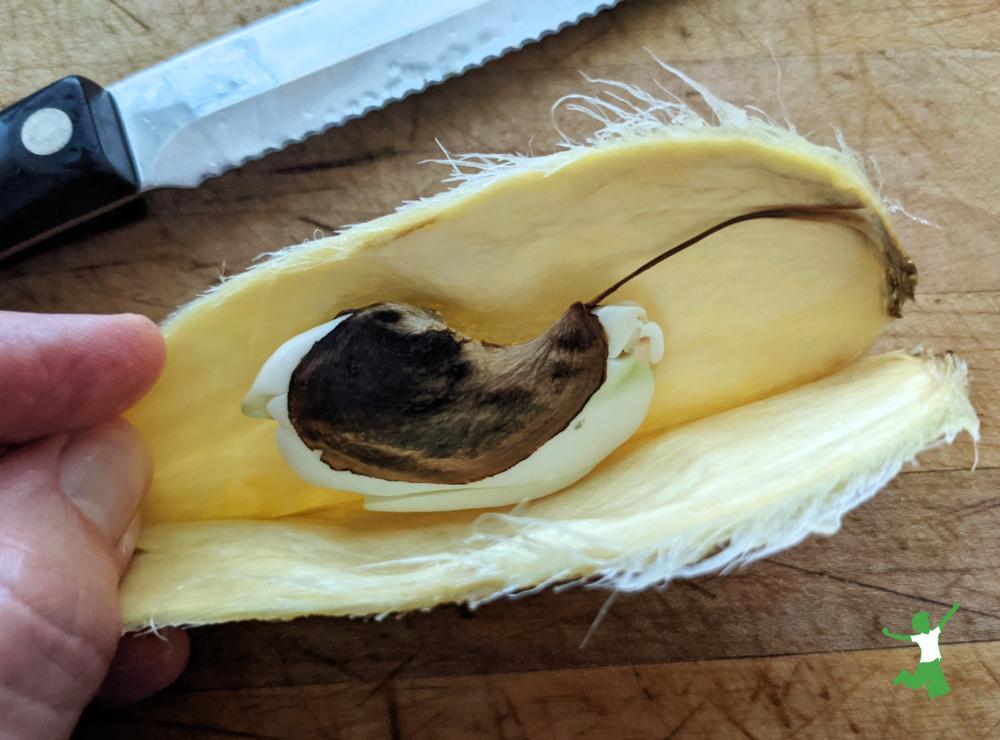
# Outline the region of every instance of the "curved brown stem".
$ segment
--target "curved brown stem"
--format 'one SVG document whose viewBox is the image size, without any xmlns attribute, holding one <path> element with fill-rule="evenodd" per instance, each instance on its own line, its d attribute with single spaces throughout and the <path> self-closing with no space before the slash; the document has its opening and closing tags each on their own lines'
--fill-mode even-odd
<svg viewBox="0 0 1000 740">
<path fill-rule="evenodd" d="M 733 225 L 748 221 L 769 218 L 797 218 L 801 219 L 814 218 L 832 211 L 860 210 L 865 207 L 860 204 L 835 204 L 833 205 L 783 206 L 749 212 L 730 218 L 707 229 L 649 260 L 584 304 L 588 310 L 594 309 L 604 300 L 630 281 L 663 261 L 714 234 Z"/>
</svg>

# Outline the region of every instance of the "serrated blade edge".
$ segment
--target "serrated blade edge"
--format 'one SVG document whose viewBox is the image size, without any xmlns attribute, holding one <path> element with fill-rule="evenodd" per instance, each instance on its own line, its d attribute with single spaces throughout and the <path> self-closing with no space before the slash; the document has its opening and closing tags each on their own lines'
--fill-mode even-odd
<svg viewBox="0 0 1000 740">
<path fill-rule="evenodd" d="M 122 80 L 109 88 L 119 107 L 143 190 L 161 187 L 194 187 L 204 180 L 418 92 L 616 5 L 618 0 L 438 0 L 423 6 L 413 0 L 381 0 L 369 4 L 348 0 L 316 0 L 262 20 Z"/>
</svg>

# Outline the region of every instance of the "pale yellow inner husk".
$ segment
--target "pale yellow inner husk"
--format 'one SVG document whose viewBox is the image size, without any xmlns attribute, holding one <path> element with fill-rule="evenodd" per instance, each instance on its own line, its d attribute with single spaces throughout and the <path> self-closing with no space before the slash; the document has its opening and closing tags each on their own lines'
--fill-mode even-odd
<svg viewBox="0 0 1000 740">
<path fill-rule="evenodd" d="M 582 482 L 525 510 L 525 518 L 478 512 L 408 515 L 366 514 L 355 495 L 312 488 L 300 482 L 276 452 L 272 424 L 242 417 L 239 404 L 264 360 L 288 337 L 328 320 L 343 309 L 391 299 L 436 308 L 459 331 L 498 343 L 537 335 L 575 300 L 586 300 L 654 254 L 732 215 L 775 205 L 859 203 L 885 219 L 880 199 L 844 156 L 789 134 L 770 137 L 699 129 L 686 136 L 625 140 L 536 160 L 483 184 L 473 183 L 338 236 L 298 247 L 227 283 L 176 315 L 165 327 L 169 349 L 166 372 L 152 393 L 129 417 L 149 439 L 157 466 L 138 554 L 124 582 L 125 625 L 200 623 L 252 617 L 287 618 L 308 613 L 369 614 L 491 596 L 557 578 L 617 573 L 619 588 L 682 575 L 715 546 L 741 541 L 728 562 L 788 539 L 788 532 L 828 531 L 842 510 L 929 443 L 970 425 L 962 371 L 925 358 L 893 355 L 805 389 L 774 397 L 772 407 L 739 407 L 830 375 L 858 359 L 881 331 L 888 301 L 881 247 L 847 226 L 801 221 L 757 221 L 723 231 L 634 281 L 614 298 L 639 301 L 666 332 L 666 356 L 657 367 L 657 390 L 649 416 L 636 438 Z M 702 416 L 712 419 L 668 432 Z"/>
<path fill-rule="evenodd" d="M 437 308 L 457 330 L 497 343 L 527 339 L 550 325 L 574 301 L 590 298 L 653 255 L 730 216 L 776 204 L 854 202 L 880 207 L 867 185 L 826 160 L 743 139 L 697 139 L 640 143 L 588 152 L 554 172 L 532 171 L 516 174 L 466 198 L 415 209 L 384 219 L 384 225 L 308 245 L 275 265 L 236 277 L 168 324 L 169 359 L 162 381 L 133 417 L 141 428 L 150 429 L 158 473 L 145 513 L 148 521 L 285 516 L 347 499 L 302 485 L 277 453 L 271 425 L 242 417 L 239 405 L 263 362 L 288 337 L 328 320 L 341 310 L 388 299 Z M 666 356 L 656 368 L 656 394 L 642 434 L 745 403 L 829 374 L 859 357 L 880 332 L 886 320 L 884 272 L 877 249 L 859 232 L 843 225 L 775 220 L 735 225 L 635 280 L 613 299 L 639 301 L 666 332 Z"/>
<path fill-rule="evenodd" d="M 499 513 L 385 514 L 364 511 L 356 497 L 322 513 L 269 521 L 236 520 L 162 523 L 144 529 L 141 552 L 125 580 L 123 608 L 128 626 L 203 623 L 245 618 L 283 619 L 303 614 L 376 614 L 463 600 L 477 601 L 555 580 L 599 574 L 617 588 L 637 589 L 667 578 L 696 575 L 795 544 L 811 532 L 835 532 L 843 513 L 874 494 L 905 462 L 930 445 L 978 427 L 966 397 L 964 369 L 952 359 L 894 353 L 865 360 L 816 383 L 692 423 L 662 435 L 631 442 L 575 487 L 525 506 L 514 517 Z M 719 544 L 723 551 L 699 563 Z"/>
</svg>

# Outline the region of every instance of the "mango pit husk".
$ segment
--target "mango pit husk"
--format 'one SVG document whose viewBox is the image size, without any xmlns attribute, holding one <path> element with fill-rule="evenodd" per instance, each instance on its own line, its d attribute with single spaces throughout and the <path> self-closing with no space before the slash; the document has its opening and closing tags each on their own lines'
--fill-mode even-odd
<svg viewBox="0 0 1000 740">
<path fill-rule="evenodd" d="M 889 211 L 851 152 L 813 144 L 751 110 L 734 107 L 672 69 L 699 93 L 716 119 L 711 124 L 678 99 L 659 99 L 621 83 L 604 83 L 618 98 L 576 96 L 563 103 L 597 118 L 601 128 L 583 144 L 565 140 L 562 151 L 542 157 L 479 155 L 451 157 L 456 187 L 336 235 L 289 248 L 218 286 L 165 321 L 169 360 L 160 382 L 128 416 L 150 443 L 156 469 L 136 554 L 121 586 L 125 629 L 256 619 L 282 620 L 309 614 L 380 615 L 454 602 L 478 603 L 560 582 L 585 581 L 617 590 L 636 590 L 751 562 L 817 533 L 834 533 L 844 513 L 869 498 L 922 450 L 979 428 L 968 398 L 966 365 L 949 353 L 899 352 L 859 360 L 912 292 L 915 276 L 891 226 Z M 240 403 L 262 363 L 285 340 L 349 308 L 396 300 L 439 310 L 457 331 L 493 342 L 522 341 L 540 333 L 574 301 L 588 299 L 643 261 L 709 226 L 743 212 L 790 204 L 857 206 L 854 220 L 767 220 L 733 226 L 639 277 L 614 297 L 641 303 L 666 332 L 666 355 L 656 369 L 656 396 L 640 432 L 583 480 L 549 497 L 512 509 L 416 514 L 367 513 L 356 495 L 303 484 L 277 453 L 273 425 L 241 416 Z"/>
</svg>

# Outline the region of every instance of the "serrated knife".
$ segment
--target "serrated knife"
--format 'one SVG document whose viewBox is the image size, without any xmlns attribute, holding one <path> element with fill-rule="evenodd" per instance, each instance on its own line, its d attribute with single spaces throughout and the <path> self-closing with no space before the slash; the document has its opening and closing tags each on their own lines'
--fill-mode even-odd
<svg viewBox="0 0 1000 740">
<path fill-rule="evenodd" d="M 80 75 L 64 78 L 0 111 L 0 260 L 55 233 L 150 190 L 168 187 L 195 187 L 202 181 L 478 66 L 615 5 L 619 0 L 313 0 L 280 12 L 183 53 L 104 88 Z"/>
</svg>

